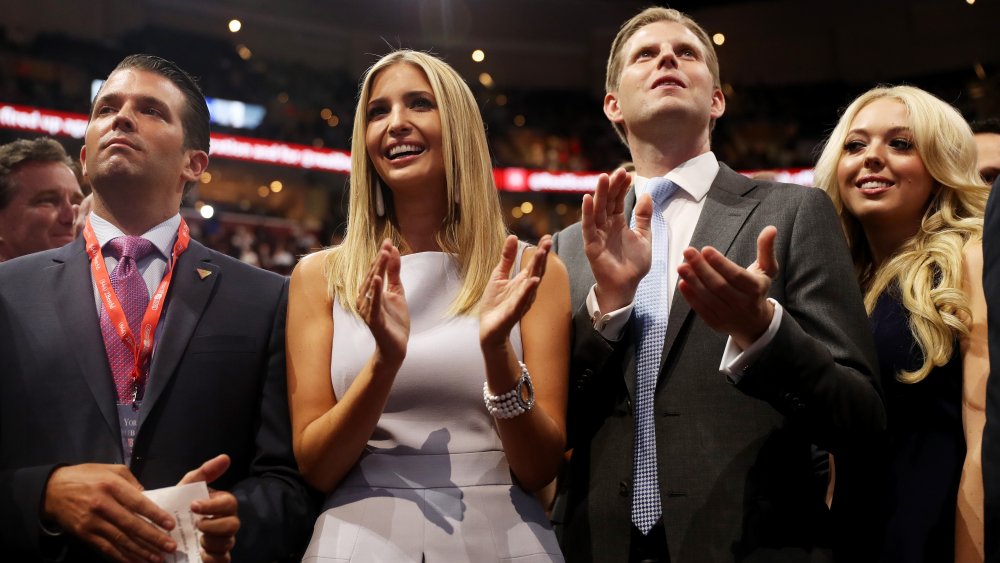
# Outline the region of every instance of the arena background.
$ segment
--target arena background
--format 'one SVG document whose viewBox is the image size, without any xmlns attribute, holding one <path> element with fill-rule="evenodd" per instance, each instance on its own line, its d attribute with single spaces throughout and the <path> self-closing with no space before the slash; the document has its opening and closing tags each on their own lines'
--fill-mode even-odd
<svg viewBox="0 0 1000 563">
<path fill-rule="evenodd" d="M 393 47 L 431 50 L 459 69 L 478 97 L 489 134 L 502 201 L 512 231 L 530 240 L 577 220 L 580 194 L 592 188 L 595 174 L 616 167 L 628 158 L 601 111 L 605 64 L 611 40 L 622 22 L 650 3 L 619 0 L 387 0 L 348 1 L 92 0 L 85 2 L 46 0 L 0 0 L 0 142 L 49 133 L 77 155 L 94 86 L 127 54 L 143 51 L 172 59 L 198 78 L 213 107 L 213 156 L 209 171 L 185 203 L 184 213 L 202 240 L 249 262 L 287 273 L 299 255 L 335 240 L 343 226 L 350 137 L 358 80 L 365 68 Z M 1000 116 L 1000 4 L 997 0 L 747 1 L 670 2 L 693 16 L 716 40 L 728 109 L 713 133 L 713 149 L 721 160 L 746 173 L 768 169 L 797 183 L 809 183 L 817 148 L 847 102 L 873 85 L 907 83 L 925 88 L 958 107 L 968 119 Z"/>
</svg>

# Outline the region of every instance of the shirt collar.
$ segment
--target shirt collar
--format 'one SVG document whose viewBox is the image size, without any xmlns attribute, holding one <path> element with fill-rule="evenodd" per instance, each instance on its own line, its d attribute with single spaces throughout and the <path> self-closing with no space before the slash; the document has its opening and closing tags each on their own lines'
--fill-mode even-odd
<svg viewBox="0 0 1000 563">
<path fill-rule="evenodd" d="M 718 173 L 720 166 L 714 152 L 708 151 L 685 162 L 671 170 L 665 177 L 675 183 L 695 201 L 700 201 L 704 198 Z M 634 180 L 637 194 L 643 193 L 648 178 L 635 175 Z"/>
<path fill-rule="evenodd" d="M 143 233 L 142 237 L 150 241 L 165 259 L 169 259 L 172 253 L 172 247 L 180 225 L 181 217 L 179 213 Z M 110 241 L 115 238 L 126 235 L 113 224 L 99 216 L 96 212 L 91 212 L 90 217 L 91 225 L 102 249 Z"/>
</svg>

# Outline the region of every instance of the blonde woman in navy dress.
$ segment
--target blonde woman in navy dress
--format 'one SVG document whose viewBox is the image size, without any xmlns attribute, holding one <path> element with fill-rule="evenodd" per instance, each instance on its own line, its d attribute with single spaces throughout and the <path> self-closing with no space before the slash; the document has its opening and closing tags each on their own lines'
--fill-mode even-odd
<svg viewBox="0 0 1000 563">
<path fill-rule="evenodd" d="M 982 219 L 988 191 L 976 169 L 976 150 L 970 128 L 956 109 L 925 91 L 908 86 L 874 88 L 858 97 L 845 111 L 824 148 L 816 167 L 816 184 L 830 195 L 841 217 L 867 307 L 878 353 L 888 426 L 886 474 L 878 495 L 886 510 L 885 531 L 878 560 L 908 562 L 983 561 L 983 490 L 981 447 L 985 416 L 985 384 L 990 370 L 986 334 L 986 305 L 982 281 Z"/>
<path fill-rule="evenodd" d="M 533 249 L 506 235 L 481 118 L 472 93 L 451 66 L 428 54 L 403 50 L 385 56 L 365 73 L 354 123 L 349 222 L 344 244 L 306 257 L 292 274 L 287 332 L 289 389 L 295 453 L 305 480 L 328 495 L 304 561 L 562 561 L 562 557 L 544 511 L 532 494 L 554 479 L 563 458 L 570 326 L 568 277 L 547 236 Z"/>
</svg>

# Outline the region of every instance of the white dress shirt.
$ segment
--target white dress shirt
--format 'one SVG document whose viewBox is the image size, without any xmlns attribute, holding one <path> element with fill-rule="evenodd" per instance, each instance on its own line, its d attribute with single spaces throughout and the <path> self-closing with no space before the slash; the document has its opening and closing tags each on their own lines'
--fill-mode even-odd
<svg viewBox="0 0 1000 563">
<path fill-rule="evenodd" d="M 179 213 L 154 227 L 141 236 L 154 244 L 155 250 L 137 262 L 136 266 L 142 275 L 150 295 L 152 295 L 165 275 L 179 228 L 181 217 Z M 91 212 L 90 219 L 94 232 L 102 251 L 107 271 L 112 272 L 118 263 L 118 259 L 108 254 L 105 247 L 112 239 L 126 235 L 114 225 L 99 216 L 96 212 Z M 99 312 L 102 305 L 100 295 L 97 290 L 96 281 L 92 280 L 94 284 L 95 299 Z"/>
</svg>

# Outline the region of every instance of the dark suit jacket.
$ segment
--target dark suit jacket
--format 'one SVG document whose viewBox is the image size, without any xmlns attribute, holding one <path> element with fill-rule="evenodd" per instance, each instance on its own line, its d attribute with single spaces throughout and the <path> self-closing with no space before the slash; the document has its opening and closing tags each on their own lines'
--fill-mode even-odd
<svg viewBox="0 0 1000 563">
<path fill-rule="evenodd" d="M 987 382 L 986 420 L 983 437 L 982 456 L 985 503 L 985 559 L 987 563 L 1000 563 L 1000 376 L 991 375 Z M 994 183 L 989 199 L 985 215 L 983 239 L 984 267 L 983 283 L 988 307 L 988 337 L 990 365 L 1000 366 L 1000 194 L 1000 180 Z"/>
<path fill-rule="evenodd" d="M 728 335 L 717 333 L 701 321 L 678 291 L 672 303 L 655 401 L 658 464 L 664 526 L 672 562 L 749 561 L 819 561 L 830 558 L 831 526 L 821 487 L 817 487 L 810 444 L 816 444 L 838 455 L 856 438 L 884 429 L 885 417 L 875 378 L 875 353 L 857 282 L 854 277 L 844 237 L 828 197 L 820 190 L 746 179 L 723 165 L 711 187 L 691 241 L 693 247 L 712 245 L 742 267 L 756 260 L 756 236 L 769 224 L 778 228 L 775 250 L 780 269 L 769 294 L 784 306 L 784 317 L 772 342 L 735 386 L 718 369 Z M 569 267 L 573 302 L 576 307 L 567 426 L 573 455 L 559 498 L 563 548 L 570 562 L 625 562 L 629 549 L 634 422 L 635 340 L 630 327 L 619 342 L 608 342 L 594 330 L 584 301 L 594 279 L 583 249 L 579 223 L 556 235 L 556 251 Z M 636 197 L 630 192 L 626 205 L 630 214 Z"/>
<path fill-rule="evenodd" d="M 222 452 L 232 457 L 232 466 L 212 487 L 231 491 L 238 499 L 241 524 L 233 561 L 275 561 L 301 549 L 314 521 L 313 504 L 292 455 L 286 391 L 284 344 L 287 279 L 241 263 L 193 241 L 177 264 L 151 366 L 131 464 L 132 471 L 146 489 L 173 485 L 188 471 Z M 50 539 L 40 528 L 39 511 L 48 477 L 60 464 L 123 463 L 114 386 L 103 345 L 88 260 L 81 238 L 70 245 L 0 264 L 0 549 L 18 561 L 38 560 L 68 548 L 67 560 L 97 559 L 81 543 L 69 538 Z M 196 268 L 211 272 L 203 280 Z"/>
</svg>

